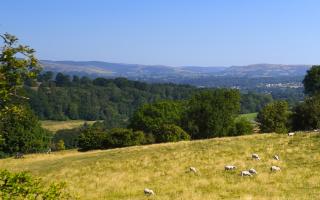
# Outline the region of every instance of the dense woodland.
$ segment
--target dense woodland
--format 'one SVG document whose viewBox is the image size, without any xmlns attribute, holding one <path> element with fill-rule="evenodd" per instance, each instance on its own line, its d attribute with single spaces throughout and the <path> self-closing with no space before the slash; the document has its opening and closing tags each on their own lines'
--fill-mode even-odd
<svg viewBox="0 0 320 200">
<path fill-rule="evenodd" d="M 161 100 L 182 100 L 187 99 L 197 92 L 203 90 L 189 85 L 163 84 L 150 84 L 142 82 L 128 80 L 124 78 L 107 79 L 101 78 L 91 79 L 87 77 L 70 76 L 59 73 L 55 75 L 51 72 L 46 72 L 38 76 L 38 82 L 26 81 L 27 86 L 25 87 L 27 96 L 30 98 L 30 106 L 35 113 L 40 119 L 59 120 L 79 119 L 88 120 L 105 120 L 109 122 L 111 127 L 119 126 L 122 123 L 126 124 L 127 121 L 136 109 L 143 104 L 154 102 Z M 241 94 L 241 113 L 258 112 L 264 106 L 273 100 L 272 96 L 267 94 L 257 94 L 249 92 Z"/>
</svg>

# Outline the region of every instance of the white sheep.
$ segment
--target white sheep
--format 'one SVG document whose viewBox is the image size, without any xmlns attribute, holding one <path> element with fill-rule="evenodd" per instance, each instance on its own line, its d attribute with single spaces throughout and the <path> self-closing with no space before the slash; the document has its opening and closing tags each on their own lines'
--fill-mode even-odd
<svg viewBox="0 0 320 200">
<path fill-rule="evenodd" d="M 258 154 L 252 154 L 252 159 L 259 160 L 260 160 L 260 158 Z"/>
<path fill-rule="evenodd" d="M 197 169 L 194 167 L 190 167 L 189 170 L 190 168 L 190 172 L 197 173 Z"/>
<path fill-rule="evenodd" d="M 276 166 L 272 166 L 270 169 L 272 170 L 270 171 L 280 171 L 281 170 L 280 167 Z"/>
<path fill-rule="evenodd" d="M 241 176 L 252 176 L 252 174 L 248 171 L 241 171 Z"/>
<path fill-rule="evenodd" d="M 254 169 L 252 168 L 248 170 L 250 174 L 257 174 L 257 171 Z"/>
<path fill-rule="evenodd" d="M 296 134 L 294 132 L 290 132 L 289 131 L 288 136 L 294 136 Z"/>
<path fill-rule="evenodd" d="M 237 168 L 235 166 L 231 165 L 227 165 L 226 167 L 225 165 L 225 170 L 228 170 L 226 171 L 231 170 L 235 170 Z"/>
<path fill-rule="evenodd" d="M 146 188 L 144 190 L 144 194 L 149 196 L 150 195 L 154 195 L 155 194 L 153 190 Z"/>
<path fill-rule="evenodd" d="M 278 155 L 274 155 L 274 159 L 279 161 L 280 159 Z"/>
</svg>

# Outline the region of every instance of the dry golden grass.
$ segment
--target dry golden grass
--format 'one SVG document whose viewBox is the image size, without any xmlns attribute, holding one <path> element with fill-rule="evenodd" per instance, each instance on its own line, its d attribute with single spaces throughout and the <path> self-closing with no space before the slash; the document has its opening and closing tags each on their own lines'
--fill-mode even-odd
<svg viewBox="0 0 320 200">
<path fill-rule="evenodd" d="M 96 121 L 90 121 L 78 120 L 60 121 L 44 120 L 46 121 L 41 121 L 41 123 L 42 127 L 51 131 L 55 133 L 56 132 L 59 130 L 64 129 L 71 129 L 76 128 L 83 125 L 86 121 L 88 124 L 92 124 Z"/>
<path fill-rule="evenodd" d="M 146 199 L 169 200 L 173 199 L 190 200 L 225 199 L 320 199 L 320 133 L 299 133 L 292 138 L 285 135 L 272 134 L 254 135 L 237 137 L 151 145 L 101 151 L 93 151 L 82 153 L 74 151 L 67 151 L 55 153 L 48 155 L 41 154 L 35 155 L 27 155 L 25 159 L 16 160 L 11 158 L 0 160 L 0 168 L 16 171 L 26 170 L 37 176 L 41 177 L 46 181 L 65 181 L 70 191 L 81 199 L 121 199 L 140 200 Z M 240 170 L 248 169 L 254 167 L 259 175 L 252 177 L 240 177 Z M 145 187 L 153 189 L 157 195 L 150 197 L 144 196 L 143 191 Z M 226 172 L 223 167 L 228 164 L 236 165 L 238 169 L 233 172 Z M 281 172 L 270 173 L 270 165 L 277 165 L 281 167 Z M 190 165 L 195 167 L 200 171 L 198 175 L 188 172 Z M 251 159 L 251 153 L 258 153 L 261 158 L 260 162 Z M 274 154 L 278 154 L 281 160 L 277 161 L 272 159 Z"/>
</svg>

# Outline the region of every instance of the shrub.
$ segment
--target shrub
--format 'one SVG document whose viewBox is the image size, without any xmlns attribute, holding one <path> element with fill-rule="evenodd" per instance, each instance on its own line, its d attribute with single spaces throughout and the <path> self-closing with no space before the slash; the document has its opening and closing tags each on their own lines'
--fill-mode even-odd
<svg viewBox="0 0 320 200">
<path fill-rule="evenodd" d="M 144 144 L 146 140 L 145 141 L 145 136 L 143 132 L 141 131 L 133 131 L 132 129 L 118 128 L 113 128 L 108 132 L 103 146 L 106 148 L 109 148 L 124 147 L 137 145 Z"/>
<path fill-rule="evenodd" d="M 241 118 L 235 122 L 234 133 L 233 135 L 237 135 L 236 136 L 240 135 L 244 135 L 251 134 L 253 131 L 253 126 L 251 122 L 247 119 L 243 117 Z"/>
<path fill-rule="evenodd" d="M 4 171 L 0 171 L 0 195 L 1 199 L 6 200 L 17 199 L 40 200 L 46 200 L 67 199 L 71 199 L 71 196 L 66 193 L 65 189 L 65 183 L 55 183 L 48 185 L 44 183 L 39 179 L 34 178 L 29 174 L 25 172 L 12 173 L 6 170 L 2 170 Z"/>
<path fill-rule="evenodd" d="M 190 140 L 190 135 L 189 135 L 180 127 L 176 125 L 170 124 L 166 124 L 161 126 L 155 131 L 154 135 L 155 135 L 156 142 L 160 143 L 165 142 L 175 142 L 183 140 Z"/>
<path fill-rule="evenodd" d="M 84 127 L 79 137 L 79 141 L 78 145 L 80 149 L 81 150 L 83 151 L 95 149 L 99 149 L 103 148 L 103 144 L 105 140 L 106 136 L 106 132 L 98 128 L 97 128 L 90 126 L 86 126 L 88 127 Z"/>
<path fill-rule="evenodd" d="M 272 103 L 271 103 L 266 106 L 258 113 L 257 120 L 260 124 L 260 130 L 263 132 L 270 133 L 268 132 L 284 133 L 288 132 L 288 123 L 290 114 L 288 108 L 288 103 L 284 101 L 276 101 Z"/>
</svg>

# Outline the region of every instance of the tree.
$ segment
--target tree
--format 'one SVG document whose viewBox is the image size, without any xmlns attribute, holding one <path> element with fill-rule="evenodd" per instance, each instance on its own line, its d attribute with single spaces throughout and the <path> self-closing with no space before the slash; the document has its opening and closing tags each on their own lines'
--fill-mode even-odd
<svg viewBox="0 0 320 200">
<path fill-rule="evenodd" d="M 180 125 L 182 116 L 184 111 L 184 102 L 180 101 L 173 101 L 168 100 L 164 101 L 159 101 L 155 103 L 149 104 L 145 104 L 141 107 L 134 113 L 132 118 L 130 119 L 130 123 L 129 127 L 135 130 L 139 130 L 143 131 L 147 133 L 151 133 L 156 130 L 161 126 L 165 124 L 171 124 Z"/>
<path fill-rule="evenodd" d="M 0 36 L 4 40 L 4 44 L 1 48 L 0 59 L 0 105 L 1 113 L 4 113 L 6 109 L 8 109 L 10 104 L 14 102 L 20 102 L 26 98 L 18 93 L 20 89 L 26 79 L 35 79 L 41 68 L 37 60 L 34 55 L 34 50 L 27 46 L 17 44 L 18 39 L 14 36 L 7 33 Z"/>
<path fill-rule="evenodd" d="M 155 138 L 157 143 L 168 142 L 175 142 L 185 140 L 190 140 L 190 135 L 187 134 L 181 127 L 171 124 L 165 124 L 161 126 L 156 130 L 154 132 Z"/>
<path fill-rule="evenodd" d="M 19 151 L 26 153 L 41 151 L 48 147 L 50 139 L 50 133 L 41 128 L 40 124 L 32 112 L 24 105 L 27 99 L 23 94 L 23 83 L 28 79 L 32 80 L 36 78 L 41 68 L 40 67 L 37 60 L 34 55 L 35 51 L 27 46 L 17 44 L 18 39 L 14 36 L 6 33 L 6 34 L 0 36 L 3 40 L 5 44 L 1 47 L 0 60 L 0 132 L 4 140 L 0 148 L 7 154 L 12 154 Z"/>
<path fill-rule="evenodd" d="M 143 132 L 141 131 L 133 131 L 132 129 L 118 128 L 114 128 L 109 131 L 108 132 L 104 143 L 104 147 L 107 148 L 111 148 L 124 147 L 137 145 L 144 144 L 145 142 L 145 137 Z"/>
<path fill-rule="evenodd" d="M 251 134 L 253 131 L 253 126 L 251 122 L 247 119 L 243 117 L 235 121 L 235 127 L 234 127 L 235 129 L 233 135 L 237 136 L 240 135 L 244 135 Z"/>
<path fill-rule="evenodd" d="M 203 138 L 207 138 L 227 136 L 231 127 L 233 126 L 234 120 L 240 109 L 240 94 L 238 90 L 217 89 L 213 91 L 203 91 L 193 96 L 190 100 L 187 107 L 186 115 L 183 121 L 183 129 L 187 131 L 191 136 L 191 137 L 196 139 Z"/>
<path fill-rule="evenodd" d="M 273 132 L 280 133 L 284 133 L 288 132 L 288 122 L 290 114 L 289 111 L 288 107 L 288 103 L 285 101 L 276 101 L 267 105 L 258 113 L 257 120 L 260 124 L 260 131 L 268 133 Z"/>
<path fill-rule="evenodd" d="M 52 136 L 51 133 L 41 127 L 41 125 L 38 120 L 30 110 L 22 106 L 15 106 L 14 108 L 9 110 L 4 117 L 2 117 L 0 125 L 0 130 L 3 135 L 4 143 L 1 145 L 3 152 L 13 155 L 15 152 L 32 153 L 46 150 L 49 146 L 50 142 Z"/>
<path fill-rule="evenodd" d="M 309 130 L 316 129 L 320 128 L 320 94 L 318 94 L 311 97 L 307 98 L 306 98 L 304 102 L 297 105 L 293 110 L 292 122 L 292 126 L 294 130 Z"/>
<path fill-rule="evenodd" d="M 86 126 L 84 126 L 79 137 L 78 145 L 80 149 L 80 150 L 85 151 L 93 149 L 99 149 L 103 148 L 103 144 L 105 140 L 106 134 L 106 132 L 99 127 L 98 128 L 88 125 Z"/>
<path fill-rule="evenodd" d="M 320 92 L 320 65 L 315 65 L 309 70 L 308 70 L 306 75 L 303 81 L 305 92 L 305 93 L 309 95 L 313 95 Z"/>
</svg>

